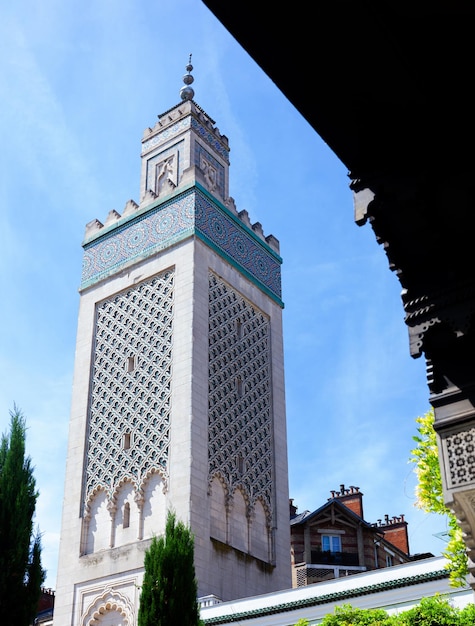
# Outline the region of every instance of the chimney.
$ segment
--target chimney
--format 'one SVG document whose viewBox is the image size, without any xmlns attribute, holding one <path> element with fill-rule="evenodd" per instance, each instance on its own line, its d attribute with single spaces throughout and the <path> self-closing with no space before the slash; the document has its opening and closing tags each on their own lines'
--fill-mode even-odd
<svg viewBox="0 0 475 626">
<path fill-rule="evenodd" d="M 55 593 L 52 589 L 46 588 L 41 588 L 40 597 L 38 603 L 37 611 L 38 613 L 46 610 L 54 608 Z"/>
<path fill-rule="evenodd" d="M 363 519 L 363 504 L 362 499 L 364 494 L 360 492 L 359 487 L 351 486 L 347 488 L 341 483 L 339 491 L 331 491 L 331 498 L 328 500 L 337 499 L 354 513 Z"/>
<path fill-rule="evenodd" d="M 388 515 L 385 515 L 384 524 L 378 524 L 378 526 L 384 533 L 384 539 L 386 540 L 403 552 L 408 555 L 410 554 L 409 550 L 408 529 L 407 531 L 408 524 L 405 520 L 404 515 L 395 516 L 390 519 Z"/>
<path fill-rule="evenodd" d="M 293 503 L 293 499 L 289 499 L 290 516 L 290 520 L 291 519 L 296 516 L 297 512 L 297 508 Z"/>
</svg>

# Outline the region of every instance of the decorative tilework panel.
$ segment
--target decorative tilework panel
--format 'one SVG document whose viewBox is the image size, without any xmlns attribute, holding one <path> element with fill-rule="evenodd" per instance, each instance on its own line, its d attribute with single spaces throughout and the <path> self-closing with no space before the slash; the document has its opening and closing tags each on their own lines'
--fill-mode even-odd
<svg viewBox="0 0 475 626">
<path fill-rule="evenodd" d="M 202 232 L 216 247 L 224 252 L 238 264 L 248 271 L 255 279 L 264 285 L 279 298 L 281 297 L 281 270 L 279 261 L 269 253 L 261 246 L 243 229 L 237 228 L 235 222 L 222 211 L 218 211 L 216 206 L 208 198 L 201 194 L 197 194 L 196 203 L 196 228 Z"/>
<path fill-rule="evenodd" d="M 163 142 L 172 138 L 173 136 L 177 135 L 190 127 L 190 116 L 187 116 L 168 127 L 160 132 L 152 138 L 142 144 L 142 154 L 148 151 L 157 145 Z"/>
<path fill-rule="evenodd" d="M 252 507 L 258 498 L 264 504 L 268 515 L 272 517 L 273 507 L 273 459 L 271 393 L 270 319 L 231 287 L 211 272 L 209 278 L 209 425 L 208 438 L 209 484 L 217 474 L 225 481 L 229 495 L 239 486 L 246 497 L 248 506 Z"/>
<path fill-rule="evenodd" d="M 194 222 L 194 194 L 190 193 L 174 201 L 161 205 L 143 215 L 138 219 L 112 231 L 102 239 L 85 247 L 83 261 L 82 286 L 93 283 L 101 278 L 119 270 L 126 263 L 151 254 L 166 247 L 186 234 L 192 229 Z"/>
<path fill-rule="evenodd" d="M 225 148 L 214 133 L 205 127 L 190 115 L 178 121 L 160 132 L 152 138 L 146 141 L 142 145 L 142 155 L 156 146 L 168 140 L 181 133 L 185 130 L 191 127 L 202 140 L 204 141 L 229 164 L 229 149 Z"/>
<path fill-rule="evenodd" d="M 195 159 L 194 164 L 202 170 L 202 156 L 209 163 L 210 163 L 214 170 L 217 174 L 216 186 L 222 198 L 225 194 L 224 189 L 224 167 L 206 150 L 199 144 L 197 144 L 195 152 Z"/>
<path fill-rule="evenodd" d="M 172 339 L 174 272 L 169 270 L 97 304 L 96 311 L 90 405 L 88 415 L 88 430 L 84 506 L 99 485 L 104 488 L 110 497 L 121 480 L 128 477 L 139 490 L 148 471 L 156 468 L 163 477 L 167 477 L 168 467 Z"/>
<path fill-rule="evenodd" d="M 168 158 L 173 157 L 177 160 L 174 164 L 173 181 L 176 187 L 181 174 L 181 169 L 182 165 L 180 161 L 180 150 L 182 149 L 184 142 L 182 141 L 175 144 L 166 150 L 154 155 L 154 156 L 147 160 L 147 164 L 145 189 L 153 191 L 158 194 L 157 183 L 157 165 L 161 162 L 165 161 Z"/>
<path fill-rule="evenodd" d="M 202 139 L 229 164 L 229 150 L 222 145 L 222 144 L 212 132 L 199 123 L 196 119 L 192 117 L 191 120 L 191 127 L 197 134 Z"/>
<path fill-rule="evenodd" d="M 223 253 L 239 267 L 244 269 L 256 282 L 264 286 L 280 300 L 281 294 L 281 274 L 280 261 L 262 246 L 242 227 L 203 194 L 194 188 L 174 200 L 156 207 L 138 218 L 112 230 L 103 237 L 85 246 L 81 287 L 86 287 L 111 274 L 118 271 L 127 263 L 152 255 L 191 234 L 196 230 L 203 234 L 214 246 L 218 253 Z"/>
<path fill-rule="evenodd" d="M 445 444 L 447 452 L 449 473 L 448 481 L 451 488 L 470 483 L 475 482 L 475 427 L 471 428 L 446 437 Z"/>
</svg>

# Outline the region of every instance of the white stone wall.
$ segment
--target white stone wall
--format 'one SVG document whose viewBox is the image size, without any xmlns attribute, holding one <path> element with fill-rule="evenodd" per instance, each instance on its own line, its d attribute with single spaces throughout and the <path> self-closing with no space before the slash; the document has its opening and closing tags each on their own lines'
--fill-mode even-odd
<svg viewBox="0 0 475 626">
<path fill-rule="evenodd" d="M 212 594 L 224 600 L 273 591 L 291 586 L 290 550 L 290 532 L 288 506 L 288 477 L 282 329 L 282 308 L 232 266 L 198 240 L 195 250 L 195 328 L 194 355 L 196 366 L 193 383 L 195 391 L 193 409 L 194 423 L 193 452 L 193 463 L 202 460 L 192 472 L 193 491 L 193 503 L 191 509 L 193 531 L 195 535 L 195 565 L 197 570 L 200 596 Z M 208 472 L 202 463 L 207 463 L 207 431 L 205 437 L 202 432 L 207 430 L 207 422 L 204 417 L 196 420 L 199 415 L 207 416 L 208 409 L 207 384 L 208 338 L 208 280 L 209 270 L 216 274 L 269 317 L 271 329 L 272 397 L 274 427 L 275 495 L 274 564 L 269 565 L 233 548 L 210 540 L 210 512 L 212 504 L 205 482 L 201 484 L 199 476 Z"/>
<path fill-rule="evenodd" d="M 71 626 L 79 626 L 87 603 L 83 599 L 84 589 L 93 589 L 92 595 L 101 596 L 106 586 L 112 590 L 125 578 L 129 577 L 128 587 L 134 590 L 134 612 L 137 598 L 137 586 L 141 581 L 144 553 L 149 541 L 135 542 L 81 556 L 85 550 L 82 544 L 83 521 L 81 517 L 82 485 L 84 467 L 92 349 L 96 303 L 101 301 L 168 268 L 175 267 L 180 288 L 177 292 L 174 319 L 173 373 L 171 446 L 177 449 L 170 456 L 170 487 L 165 497 L 166 506 L 175 508 L 178 518 L 189 522 L 190 485 L 189 472 L 191 449 L 190 417 L 191 395 L 190 391 L 192 342 L 191 336 L 193 253 L 193 243 L 191 239 L 100 283 L 81 294 L 77 339 L 64 498 L 54 622 L 56 626 L 70 624 L 71 614 L 75 615 Z"/>
</svg>

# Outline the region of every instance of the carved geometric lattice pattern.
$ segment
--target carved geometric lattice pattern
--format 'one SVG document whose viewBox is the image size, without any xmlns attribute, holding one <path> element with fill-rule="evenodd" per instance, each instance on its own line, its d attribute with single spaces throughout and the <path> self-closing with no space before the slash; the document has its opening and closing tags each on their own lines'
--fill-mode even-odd
<svg viewBox="0 0 475 626">
<path fill-rule="evenodd" d="M 449 463 L 450 481 L 450 486 L 456 486 L 473 482 L 475 479 L 475 427 L 446 437 L 445 441 Z"/>
<path fill-rule="evenodd" d="M 97 487 L 102 486 L 110 496 L 123 478 L 130 478 L 139 489 L 146 473 L 151 469 L 159 469 L 162 476 L 167 477 L 169 434 L 174 272 L 169 270 L 106 300 L 96 305 L 95 338 L 88 426 L 89 430 L 86 468 L 84 504 Z"/>
<path fill-rule="evenodd" d="M 247 498 L 249 506 L 253 506 L 257 498 L 261 498 L 268 514 L 272 516 L 273 469 L 270 352 L 270 323 L 268 317 L 215 275 L 210 273 L 209 280 L 209 481 L 217 474 L 224 480 L 229 494 L 239 486 Z"/>
</svg>

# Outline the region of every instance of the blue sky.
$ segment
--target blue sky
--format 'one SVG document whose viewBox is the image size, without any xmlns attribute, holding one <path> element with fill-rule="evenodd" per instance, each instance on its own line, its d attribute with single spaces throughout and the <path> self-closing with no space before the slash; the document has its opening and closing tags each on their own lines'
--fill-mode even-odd
<svg viewBox="0 0 475 626">
<path fill-rule="evenodd" d="M 141 135 L 146 127 L 154 125 L 158 115 L 177 104 L 188 55 L 192 53 L 195 100 L 213 119 L 231 144 L 230 192 L 239 210 L 247 209 L 252 221 L 261 221 L 265 234 L 279 238 L 283 263 L 284 330 L 290 495 L 300 511 L 318 509 L 341 484 L 358 486 L 364 494 L 364 515 L 367 522 L 403 514 L 409 523 L 410 551 L 440 554 L 446 544 L 434 535 L 447 529 L 445 517 L 424 514 L 414 506 L 416 478 L 409 460 L 417 418 L 429 409 L 424 360 L 411 359 L 398 282 L 369 225 L 356 227 L 347 170 L 274 85 L 199 0 L 82 0 L 17 0 L 0 7 L 0 289 L 0 431 L 6 432 L 14 403 L 21 408 L 27 419 L 27 453 L 32 457 L 39 493 L 36 521 L 43 535 L 43 562 L 48 571 L 46 585 L 55 588 L 79 295 L 83 237 L 86 223 L 95 218 L 103 221 L 110 210 L 122 211 L 128 199 L 139 200 Z M 318 99 L 318 59 L 301 59 L 308 64 L 308 84 L 301 85 L 310 98 Z"/>
</svg>

